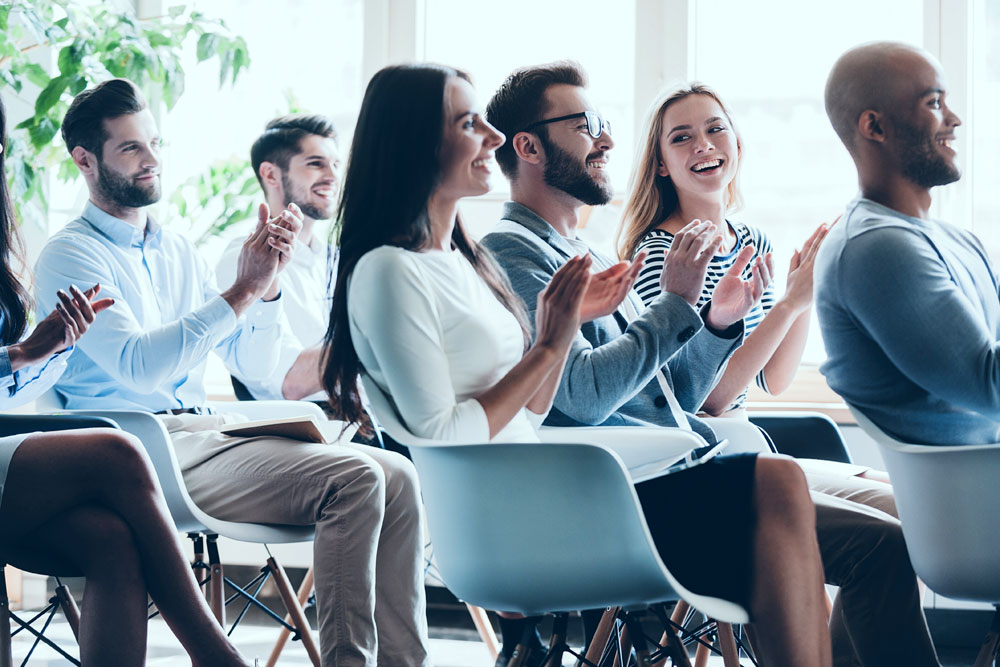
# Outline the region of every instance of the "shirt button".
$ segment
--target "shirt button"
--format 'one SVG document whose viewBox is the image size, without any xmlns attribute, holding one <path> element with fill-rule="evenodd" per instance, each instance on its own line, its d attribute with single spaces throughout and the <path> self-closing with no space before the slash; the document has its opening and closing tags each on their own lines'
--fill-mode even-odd
<svg viewBox="0 0 1000 667">
<path fill-rule="evenodd" d="M 678 338 L 678 342 L 684 343 L 691 339 L 695 334 L 695 327 L 688 327 L 679 333 Z"/>
<path fill-rule="evenodd" d="M 664 396 L 660 395 L 654 399 L 654 405 L 658 408 L 663 408 L 667 406 L 667 401 Z"/>
</svg>

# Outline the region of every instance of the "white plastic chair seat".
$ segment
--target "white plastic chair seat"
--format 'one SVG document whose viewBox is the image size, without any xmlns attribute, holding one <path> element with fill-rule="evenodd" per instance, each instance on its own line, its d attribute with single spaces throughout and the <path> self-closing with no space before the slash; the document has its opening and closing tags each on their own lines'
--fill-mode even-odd
<svg viewBox="0 0 1000 667">
<path fill-rule="evenodd" d="M 888 435 L 853 406 L 849 407 L 859 426 L 878 444 L 892 482 L 897 507 L 912 564 L 918 576 L 935 592 L 948 597 L 997 604 L 1000 600 L 1000 534 L 991 523 L 1000 513 L 1000 444 L 951 446 L 932 446 L 903 443 Z"/>
<path fill-rule="evenodd" d="M 199 508 L 190 497 L 183 482 L 183 477 L 169 436 L 161 420 L 155 415 L 144 411 L 126 410 L 62 410 L 53 414 L 73 414 L 106 417 L 140 440 L 151 459 L 174 522 L 180 531 L 214 533 L 245 542 L 274 544 L 312 541 L 314 533 L 313 526 L 296 526 L 227 521 L 210 516 Z M 318 406 L 305 402 L 283 401 L 263 401 L 245 410 L 238 402 L 226 403 L 216 406 L 222 411 L 240 412 L 256 419 L 322 414 Z"/>
<path fill-rule="evenodd" d="M 393 438 L 409 446 L 420 480 L 431 538 L 442 578 L 457 597 L 477 606 L 528 615 L 614 606 L 638 608 L 682 598 L 710 617 L 733 623 L 749 623 L 749 612 L 734 602 L 696 594 L 684 588 L 665 567 L 653 542 L 627 468 L 621 457 L 601 440 L 613 432 L 623 441 L 634 435 L 638 444 L 626 451 L 633 465 L 647 465 L 656 456 L 676 458 L 705 442 L 692 433 L 671 429 L 543 429 L 543 438 L 581 439 L 588 442 L 496 443 L 442 443 L 413 436 L 399 420 L 389 399 L 370 379 L 364 378 L 366 392 L 380 424 Z"/>
</svg>

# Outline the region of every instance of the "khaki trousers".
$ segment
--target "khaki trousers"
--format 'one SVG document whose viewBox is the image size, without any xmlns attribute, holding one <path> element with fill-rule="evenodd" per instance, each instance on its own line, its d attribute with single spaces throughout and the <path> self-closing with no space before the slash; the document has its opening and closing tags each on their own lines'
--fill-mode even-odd
<svg viewBox="0 0 1000 667">
<path fill-rule="evenodd" d="M 830 626 L 835 667 L 893 667 L 900 664 L 909 667 L 939 667 L 938 661 L 923 614 L 916 578 L 907 552 L 890 485 L 857 477 L 842 477 L 809 473 L 807 477 L 817 512 L 817 534 L 827 583 L 841 587 L 834 602 Z"/>
<path fill-rule="evenodd" d="M 322 665 L 326 667 L 365 666 L 423 667 L 429 664 L 423 574 L 423 532 L 420 495 L 415 469 L 405 457 L 377 448 L 352 443 L 344 445 L 313 444 L 278 438 L 237 438 L 221 435 L 216 429 L 228 421 L 242 421 L 241 417 L 179 415 L 162 417 L 172 439 L 190 496 L 207 513 L 223 520 L 315 526 L 314 551 L 315 584 Z"/>
</svg>

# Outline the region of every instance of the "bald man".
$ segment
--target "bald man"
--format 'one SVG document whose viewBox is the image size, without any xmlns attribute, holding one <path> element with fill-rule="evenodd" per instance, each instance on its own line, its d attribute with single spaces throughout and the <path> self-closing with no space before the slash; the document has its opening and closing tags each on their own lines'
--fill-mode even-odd
<svg viewBox="0 0 1000 667">
<path fill-rule="evenodd" d="M 952 143 L 961 120 L 948 108 L 946 83 L 939 63 L 926 52 L 901 44 L 877 43 L 850 50 L 835 65 L 825 90 L 828 117 L 856 163 L 861 191 L 827 238 L 816 262 L 816 305 L 829 356 L 822 369 L 831 387 L 888 433 L 905 442 L 940 445 L 1000 443 L 1000 282 L 981 242 L 970 232 L 928 217 L 932 187 L 955 182 L 960 176 Z"/>
</svg>

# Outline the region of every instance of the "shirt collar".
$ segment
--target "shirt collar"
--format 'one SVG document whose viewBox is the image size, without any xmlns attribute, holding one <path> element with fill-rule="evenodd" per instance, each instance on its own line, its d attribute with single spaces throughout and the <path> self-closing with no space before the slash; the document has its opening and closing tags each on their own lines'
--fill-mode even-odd
<svg viewBox="0 0 1000 667">
<path fill-rule="evenodd" d="M 502 219 L 507 219 L 522 225 L 545 241 L 568 258 L 575 256 L 577 252 L 550 224 L 533 211 L 520 203 L 509 201 L 504 203 L 502 211 Z"/>
<path fill-rule="evenodd" d="M 124 248 L 133 247 L 142 247 L 147 238 L 152 242 L 158 243 L 161 239 L 162 227 L 147 214 L 146 230 L 140 229 L 128 223 L 107 213 L 92 202 L 88 200 L 81 218 L 100 232 L 116 245 Z"/>
</svg>

